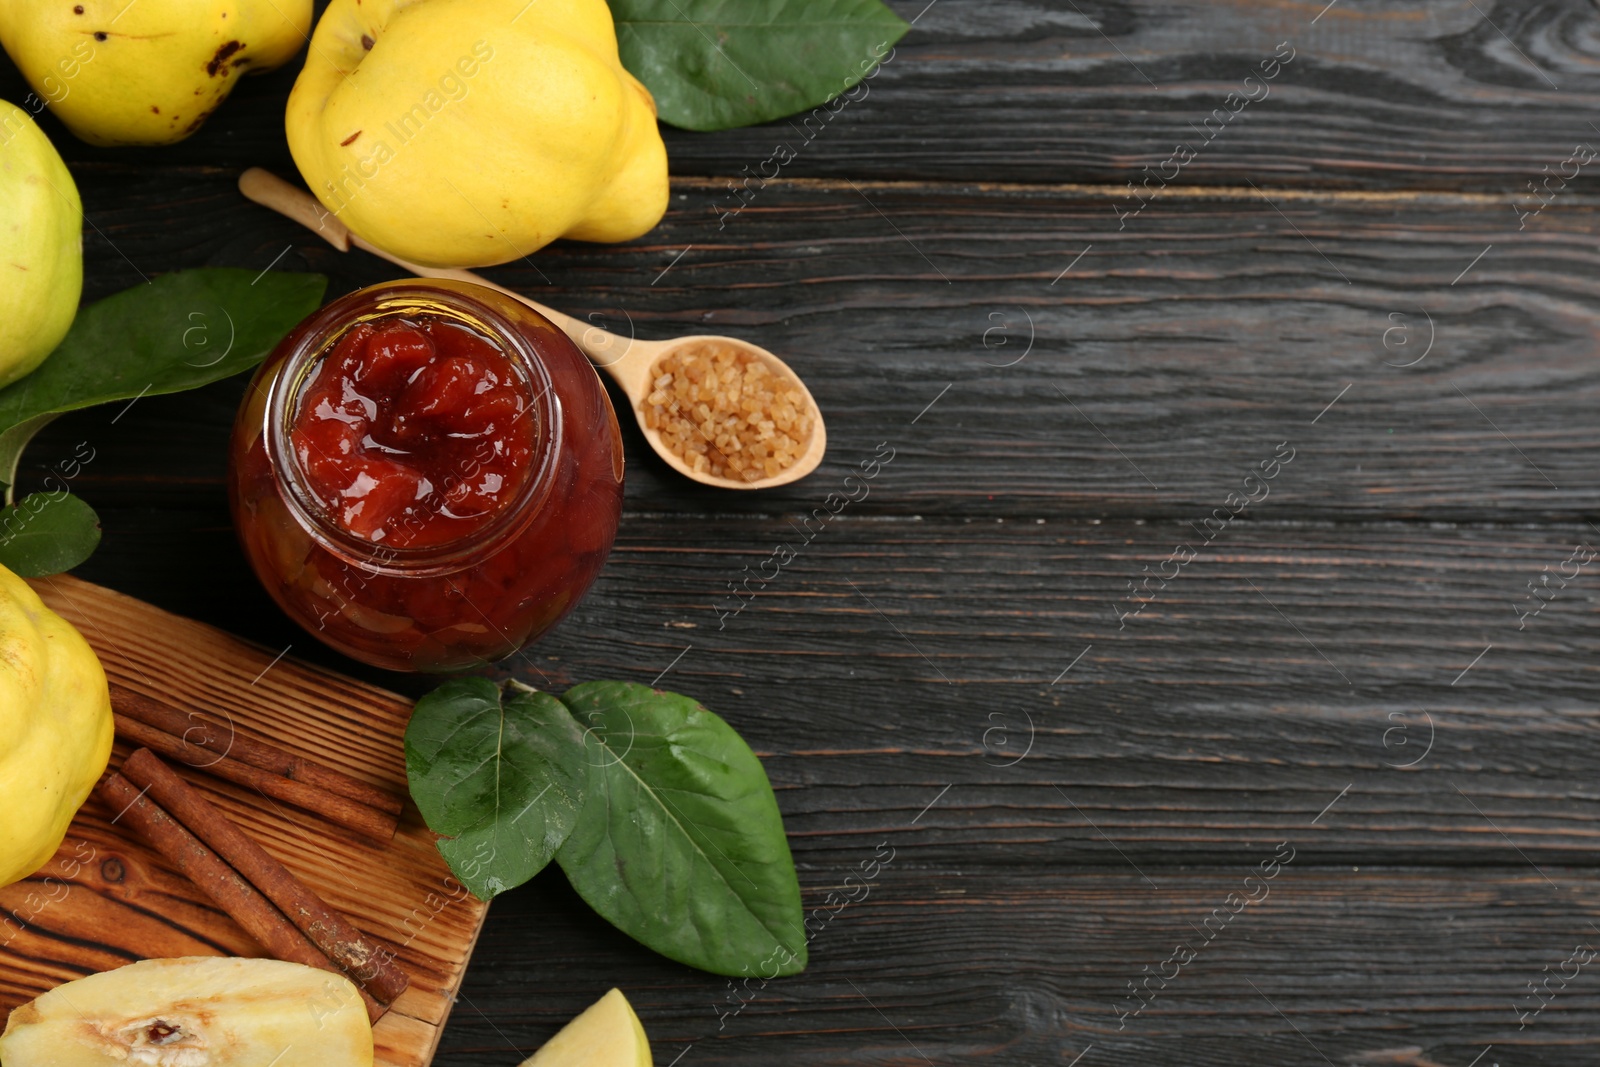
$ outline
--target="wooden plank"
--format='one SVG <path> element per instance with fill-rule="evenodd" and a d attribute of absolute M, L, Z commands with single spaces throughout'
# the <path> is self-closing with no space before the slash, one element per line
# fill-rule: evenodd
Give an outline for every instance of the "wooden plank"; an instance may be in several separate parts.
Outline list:
<path fill-rule="evenodd" d="M 113 681 L 232 724 L 240 733 L 329 765 L 401 796 L 407 791 L 401 739 L 411 703 L 396 695 L 311 666 L 68 575 L 33 582 L 43 600 L 85 634 Z M 380 1067 L 423 1067 L 430 1062 L 487 910 L 450 876 L 415 808 L 409 806 L 394 841 L 381 844 L 345 832 L 307 813 L 276 804 L 257 792 L 201 775 L 188 777 L 256 840 L 364 932 L 390 947 L 412 984 L 373 1030 Z M 0 1014 L 60 982 L 143 958 L 198 954 L 259 955 L 261 949 L 192 884 L 140 840 L 115 824 L 117 814 L 95 796 L 79 813 L 62 848 L 46 869 L 0 892 L 0 912 L 6 939 L 0 943 Z M 113 767 L 131 750 L 119 740 Z"/>
<path fill-rule="evenodd" d="M 744 176 L 770 174 L 776 145 L 788 145 L 796 154 L 783 176 L 929 180 L 1142 183 L 1244 184 L 1330 189 L 1459 189 L 1527 196 L 1527 182 L 1555 172 L 1577 143 L 1600 144 L 1589 120 L 1598 77 L 1586 57 L 1593 10 L 1579 0 L 1532 5 L 1509 2 L 1440 5 L 1419 0 L 1327 4 L 1327 0 L 1232 0 L 1195 6 L 1154 0 L 984 3 L 980 0 L 893 0 L 891 6 L 916 24 L 860 100 L 807 120 L 805 115 L 753 129 L 667 138 L 674 174 Z M 1190 162 L 1175 165 L 1179 145 L 1192 150 Z M 1262 67 L 1276 56 L 1293 55 L 1286 65 Z"/>
<path fill-rule="evenodd" d="M 1158 202 L 1119 234 L 1107 201 L 1059 191 L 793 184 L 772 188 L 738 219 L 739 235 L 717 238 L 694 209 L 716 195 L 712 184 L 678 183 L 674 213 L 649 243 L 620 247 L 558 245 L 528 262 L 489 273 L 569 311 L 651 338 L 716 329 L 744 335 L 788 357 L 811 385 L 829 420 L 831 454 L 816 476 L 753 500 L 689 485 L 652 457 L 627 418 L 628 507 L 647 512 L 811 511 L 885 441 L 896 450 L 893 493 L 874 493 L 859 510 L 876 514 L 986 514 L 1197 519 L 1222 504 L 1248 470 L 1288 439 L 1301 457 L 1272 490 L 1273 518 L 1570 521 L 1600 509 L 1600 488 L 1589 475 L 1600 453 L 1600 366 L 1593 357 L 1600 300 L 1600 204 L 1576 199 L 1553 206 L 1521 233 L 1504 207 L 1455 197 L 1361 198 L 1220 193 Z M 137 283 L 139 271 L 213 264 L 326 271 L 335 293 L 395 276 L 394 269 L 363 253 L 338 254 L 291 223 L 239 199 L 230 173 L 176 175 L 114 168 L 80 171 L 88 212 L 105 235 L 87 239 L 96 295 Z M 122 418 L 97 410 L 64 419 L 41 435 L 27 457 L 33 473 L 87 441 L 98 453 L 76 484 L 91 503 L 214 501 L 224 476 L 228 432 L 242 381 L 179 397 L 142 399 Z"/>
<path fill-rule="evenodd" d="M 1308 821 L 1343 793 L 1344 810 L 1304 844 L 1322 862 L 1522 863 L 1521 855 L 1592 863 L 1600 810 L 1586 771 L 1600 756 L 1591 705 L 1596 671 L 1582 651 L 1596 642 L 1594 562 L 1519 630 L 1527 583 L 1596 536 L 1590 529 L 1427 529 L 1255 524 L 1227 529 L 1121 630 L 1113 610 L 1132 579 L 1196 536 L 1175 524 L 838 521 L 721 628 L 727 581 L 754 571 L 792 531 L 781 519 L 750 521 L 720 537 L 698 522 L 657 520 L 625 536 L 602 582 L 571 624 L 531 658 L 555 688 L 596 677 L 654 678 L 721 709 L 766 757 L 800 850 L 833 857 L 859 839 L 911 819 L 947 784 L 953 806 L 929 812 L 909 849 L 919 862 L 954 864 L 981 857 L 1049 868 L 1070 847 L 1077 861 L 1189 863 L 1248 854 L 1285 827 Z"/>
<path fill-rule="evenodd" d="M 863 836 L 852 853 L 813 877 L 825 884 L 805 894 L 812 921 L 811 966 L 800 976 L 747 984 L 693 972 L 638 952 L 622 937 L 584 916 L 585 907 L 555 873 L 495 905 L 495 923 L 541 930 L 539 948 L 501 948 L 496 967 L 471 972 L 439 1058 L 440 1067 L 514 1063 L 613 983 L 625 988 L 651 1036 L 656 1064 L 703 1067 L 780 1061 L 810 1067 L 975 1063 L 1068 1065 L 1082 1053 L 1078 1067 L 1384 1064 L 1400 1067 L 1467 1067 L 1490 1044 L 1494 1050 L 1477 1063 L 1564 1067 L 1593 1057 L 1600 992 L 1592 963 L 1562 967 L 1577 945 L 1600 949 L 1591 921 L 1596 902 L 1590 869 L 1544 868 L 1554 887 L 1530 867 L 1500 870 L 1313 866 L 1302 853 L 1266 881 L 1257 868 L 1276 854 L 1276 840 L 1235 864 L 1146 870 L 1154 885 L 1127 866 L 1079 868 L 1077 852 L 1063 847 L 1055 870 L 1026 872 L 970 854 L 951 866 L 919 866 L 899 851 L 874 880 L 844 880 L 887 841 L 885 856 L 916 830 L 903 824 L 883 834 Z M 1145 1010 L 1126 1018 L 1130 984 L 1150 973 L 1171 979 L 1152 982 Z M 1537 1003 L 1526 986 L 1550 977 L 1545 1008 L 1519 1025 Z M 1176 974 L 1169 961 L 1180 942 L 1195 954 Z M 1232 893 L 1261 901 L 1230 906 Z"/>
<path fill-rule="evenodd" d="M 1505 202 L 1560 166 L 1576 143 L 1597 141 L 1589 120 L 1600 77 L 1587 60 L 1592 12 L 1582 0 L 1530 5 L 1508 1 L 1440 5 L 1423 0 L 1250 2 L 1241 0 L 1190 6 L 1153 0 L 1097 0 L 1078 3 L 892 0 L 891 6 L 917 24 L 862 94 L 818 115 L 714 134 L 665 130 L 673 173 L 736 179 L 773 173 L 776 146 L 787 145 L 796 157 L 780 170 L 785 177 L 823 177 L 1123 183 L 1159 173 L 1181 143 L 1197 152 L 1180 173 L 1184 183 L 1383 189 L 1424 187 L 1493 191 Z M 77 142 L 47 114 L 45 126 L 70 161 L 119 161 L 151 166 L 291 167 L 282 129 L 284 100 L 301 61 L 281 71 L 241 81 L 230 99 L 189 141 L 153 150 L 95 149 Z M 1295 56 L 1269 83 L 1244 83 L 1287 41 Z M 0 63 L 0 98 L 22 102 L 30 90 L 9 64 Z"/>
<path fill-rule="evenodd" d="M 1392 526 L 1235 521 L 1139 613 L 1125 599 L 1128 581 L 1157 570 L 1176 544 L 1200 540 L 1178 523 L 862 519 L 843 512 L 740 611 L 731 615 L 726 583 L 760 572 L 778 542 L 799 542 L 786 518 L 746 517 L 733 524 L 670 516 L 631 517 L 603 576 L 570 620 L 502 670 L 550 691 L 601 678 L 628 679 L 690 693 L 730 720 L 766 760 L 802 863 L 836 863 L 866 837 L 908 822 L 947 785 L 949 802 L 926 815 L 904 850 L 919 864 L 958 864 L 969 858 L 1048 870 L 1070 849 L 1075 864 L 1235 862 L 1344 794 L 1338 811 L 1302 843 L 1315 862 L 1480 864 L 1593 863 L 1600 832 L 1600 800 L 1586 784 L 1600 753 L 1592 696 L 1600 669 L 1584 651 L 1599 641 L 1597 558 L 1535 614 L 1527 584 L 1600 536 L 1586 527 Z M 272 607 L 240 560 L 226 556 L 228 531 L 173 524 L 104 548 L 83 570 L 200 616 L 231 620 L 257 642 L 336 664 Z M 204 590 L 184 581 L 190 557 L 217 557 Z M 138 515 L 110 511 L 109 528 L 136 528 Z M 385 679 L 420 694 L 431 679 Z M 891 465 L 873 491 L 897 492 Z M 167 564 L 156 562 L 157 543 L 173 547 Z"/>

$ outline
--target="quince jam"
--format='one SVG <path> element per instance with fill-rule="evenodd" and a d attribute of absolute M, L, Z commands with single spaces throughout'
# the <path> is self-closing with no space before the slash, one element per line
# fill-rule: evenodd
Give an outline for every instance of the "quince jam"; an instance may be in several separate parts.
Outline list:
<path fill-rule="evenodd" d="M 622 452 L 615 416 L 594 371 L 569 339 L 535 311 L 495 290 L 459 282 L 430 280 L 377 285 L 337 300 L 295 328 L 259 370 L 235 426 L 229 485 L 235 521 L 245 554 L 270 594 L 287 613 L 319 639 L 356 659 L 392 670 L 467 670 L 511 654 L 549 629 L 574 607 L 600 571 L 613 542 L 621 504 Z"/>
<path fill-rule="evenodd" d="M 477 532 L 490 522 L 527 481 L 538 432 L 527 386 L 508 357 L 487 339 L 460 326 L 433 318 L 416 321 L 401 318 L 362 323 L 349 330 L 312 370 L 293 417 L 291 444 L 311 492 L 344 530 L 368 541 L 403 548 L 439 545 Z"/>

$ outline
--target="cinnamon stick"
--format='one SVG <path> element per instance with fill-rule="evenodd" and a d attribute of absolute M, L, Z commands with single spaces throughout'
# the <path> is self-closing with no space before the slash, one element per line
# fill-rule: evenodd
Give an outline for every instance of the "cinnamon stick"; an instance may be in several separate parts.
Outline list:
<path fill-rule="evenodd" d="M 240 926 L 275 958 L 343 974 L 338 967 L 319 951 L 271 902 L 246 882 L 244 878 L 121 775 L 114 773 L 102 778 L 95 789 L 118 815 L 111 821 L 124 821 L 157 849 Z M 357 986 L 372 1022 L 376 1022 L 388 1009 Z"/>
<path fill-rule="evenodd" d="M 381 1003 L 391 1003 L 407 988 L 408 978 L 381 949 L 232 822 L 222 811 L 189 785 L 148 749 L 140 748 L 123 763 L 122 774 L 135 785 L 146 787 L 150 798 L 241 875 L 246 882 L 275 905 L 321 951 Z"/>
<path fill-rule="evenodd" d="M 397 816 L 405 809 L 402 799 L 349 775 L 247 737 L 239 737 L 237 732 L 187 712 L 182 712 L 142 694 L 114 683 L 109 690 L 116 711 L 185 740 L 190 746 L 205 750 L 215 757 L 228 757 L 297 782 L 303 782 Z M 191 766 L 202 766 L 209 761 L 205 756 L 184 759 Z"/>
<path fill-rule="evenodd" d="M 257 789 L 267 796 L 318 814 L 331 821 L 379 841 L 393 839 L 398 827 L 398 818 L 394 815 L 302 781 L 297 781 L 234 759 L 231 754 L 218 756 L 210 749 L 199 748 L 191 741 L 120 713 L 114 715 L 116 732 L 128 740 L 220 778 Z"/>
<path fill-rule="evenodd" d="M 179 711 L 151 698 L 113 683 L 111 690 L 115 711 L 181 739 L 190 747 L 204 750 L 209 756 L 190 753 L 188 757 L 176 757 L 192 766 L 203 767 L 211 758 L 227 757 L 289 779 L 302 782 L 397 816 L 403 812 L 403 800 L 356 778 L 246 737 L 194 714 Z"/>

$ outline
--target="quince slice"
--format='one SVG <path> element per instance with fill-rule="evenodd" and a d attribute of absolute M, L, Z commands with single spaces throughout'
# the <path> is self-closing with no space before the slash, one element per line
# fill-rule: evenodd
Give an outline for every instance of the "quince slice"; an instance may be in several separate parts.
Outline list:
<path fill-rule="evenodd" d="M 278 960 L 214 957 L 187 957 L 142 961 L 61 985 L 13 1011 L 0 1042 L 0 1060 L 8 1067 L 257 1067 L 315 1064 L 319 1067 L 373 1067 L 373 1040 L 367 1012 L 354 986 L 343 975 Z"/>
<path fill-rule="evenodd" d="M 653 1067 L 648 1037 L 626 998 L 617 988 L 612 990 L 570 1022 L 520 1067 Z"/>

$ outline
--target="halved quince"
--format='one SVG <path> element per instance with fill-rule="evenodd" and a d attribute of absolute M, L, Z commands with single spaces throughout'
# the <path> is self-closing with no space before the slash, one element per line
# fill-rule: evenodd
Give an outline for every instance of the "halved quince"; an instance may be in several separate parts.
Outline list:
<path fill-rule="evenodd" d="M 61 985 L 13 1011 L 0 1043 L 0 1061 L 7 1067 L 129 1067 L 284 1067 L 315 1064 L 319 1067 L 373 1067 L 373 1040 L 367 1012 L 354 986 L 340 974 L 277 960 L 216 957 L 185 957 L 142 961 Z"/>

